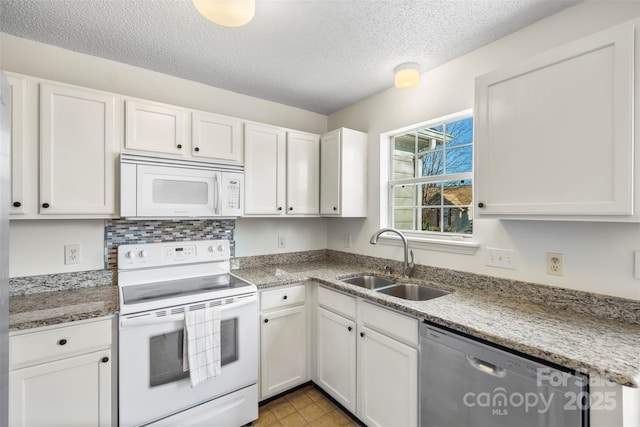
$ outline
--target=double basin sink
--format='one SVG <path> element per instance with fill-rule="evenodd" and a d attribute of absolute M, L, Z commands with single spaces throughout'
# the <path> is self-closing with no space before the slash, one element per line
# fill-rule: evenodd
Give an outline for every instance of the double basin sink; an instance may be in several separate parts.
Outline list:
<path fill-rule="evenodd" d="M 449 292 L 425 286 L 414 284 L 397 283 L 393 280 L 377 276 L 363 275 L 351 278 L 342 279 L 341 282 L 373 290 L 380 293 L 407 300 L 416 301 L 425 301 L 449 294 Z"/>

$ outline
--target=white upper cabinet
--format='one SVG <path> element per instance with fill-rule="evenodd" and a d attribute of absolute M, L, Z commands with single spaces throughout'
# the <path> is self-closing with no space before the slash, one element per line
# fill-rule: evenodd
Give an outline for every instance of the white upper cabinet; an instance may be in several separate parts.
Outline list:
<path fill-rule="evenodd" d="M 319 203 L 319 136 L 307 133 L 291 131 L 278 127 L 254 123 L 245 123 L 245 215 L 276 216 L 301 216 L 318 215 Z"/>
<path fill-rule="evenodd" d="M 320 181 L 320 214 L 324 216 L 355 217 L 367 217 L 367 134 L 346 128 L 341 128 L 321 136 L 320 146 L 320 162 L 321 166 Z"/>
<path fill-rule="evenodd" d="M 278 215 L 284 213 L 285 206 L 286 152 L 286 135 L 284 129 L 276 127 L 252 123 L 246 123 L 245 128 L 245 215 L 255 214 L 260 215 Z"/>
<path fill-rule="evenodd" d="M 243 149 L 240 120 L 233 118 L 208 113 L 198 112 L 192 112 L 192 139 L 191 156 L 199 158 L 217 160 L 227 162 L 242 163 L 243 159 Z"/>
<path fill-rule="evenodd" d="M 634 71 L 634 54 L 640 45 L 637 20 L 593 35 L 477 78 L 475 116 L 475 199 L 477 216 L 507 219 L 553 219 L 607 221 L 640 221 L 640 192 L 634 178 L 640 164 L 639 114 L 633 115 L 634 103 L 639 104 L 640 73 Z"/>
<path fill-rule="evenodd" d="M 31 178 L 29 156 L 30 148 L 35 144 L 29 144 L 30 138 L 34 138 L 36 135 L 29 135 L 29 129 L 26 122 L 29 120 L 27 105 L 27 81 L 25 77 L 12 75 L 7 72 L 7 78 L 9 82 L 11 90 L 11 188 L 10 215 L 23 215 L 28 211 L 29 205 L 32 201 L 28 196 L 28 183 Z"/>
<path fill-rule="evenodd" d="M 320 178 L 319 163 L 319 136 L 314 134 L 295 132 L 287 132 L 287 163 L 286 167 L 287 173 L 286 183 L 287 193 L 287 214 L 296 215 L 319 215 L 319 182 Z"/>
<path fill-rule="evenodd" d="M 189 153 L 187 129 L 188 113 L 186 109 L 169 105 L 149 101 L 126 99 L 125 104 L 125 149 L 148 151 L 156 153 L 185 156 Z"/>
<path fill-rule="evenodd" d="M 44 215 L 85 215 L 110 216 L 116 214 L 115 195 L 115 167 L 119 145 L 117 122 L 118 103 L 119 97 L 109 93 L 71 86 L 46 83 L 41 83 L 40 88 L 40 202 L 39 214 Z"/>

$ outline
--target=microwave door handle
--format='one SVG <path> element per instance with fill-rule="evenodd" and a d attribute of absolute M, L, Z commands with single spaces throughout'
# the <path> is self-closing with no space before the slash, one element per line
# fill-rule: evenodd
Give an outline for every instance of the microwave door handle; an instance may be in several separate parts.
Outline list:
<path fill-rule="evenodd" d="M 220 181 L 218 177 L 219 175 L 220 174 L 216 173 L 214 175 L 214 212 L 217 216 L 218 215 L 220 214 L 220 196 L 221 190 L 220 185 Z"/>

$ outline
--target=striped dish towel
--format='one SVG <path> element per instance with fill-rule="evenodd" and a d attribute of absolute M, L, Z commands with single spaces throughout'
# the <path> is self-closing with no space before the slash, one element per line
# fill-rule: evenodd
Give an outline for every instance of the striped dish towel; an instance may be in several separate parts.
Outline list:
<path fill-rule="evenodd" d="M 183 371 L 190 371 L 190 376 L 191 386 L 194 387 L 203 381 L 220 375 L 221 369 L 220 331 L 221 313 L 220 307 L 207 307 L 207 308 L 190 311 L 185 312 L 185 322 L 183 352 Z"/>

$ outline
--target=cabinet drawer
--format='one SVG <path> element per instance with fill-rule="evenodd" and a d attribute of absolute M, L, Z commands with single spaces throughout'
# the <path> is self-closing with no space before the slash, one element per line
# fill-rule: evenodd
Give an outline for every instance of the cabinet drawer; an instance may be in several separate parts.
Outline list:
<path fill-rule="evenodd" d="M 297 286 L 277 288 L 277 289 L 267 291 L 263 291 L 260 296 L 260 308 L 262 311 L 302 304 L 305 302 L 306 290 L 305 285 L 297 285 Z"/>
<path fill-rule="evenodd" d="M 112 335 L 112 325 L 111 318 L 99 321 L 77 324 L 70 326 L 62 326 L 50 329 L 11 335 L 9 343 L 10 355 L 10 369 L 15 369 L 46 362 L 57 360 L 71 356 L 110 347 Z"/>
<path fill-rule="evenodd" d="M 322 287 L 318 287 L 318 304 L 331 311 L 353 319 L 356 315 L 356 298 Z"/>
<path fill-rule="evenodd" d="M 362 323 L 387 335 L 415 347 L 418 345 L 418 328 L 419 324 L 417 319 L 397 313 L 391 310 L 375 305 L 369 303 L 363 302 L 360 308 L 360 314 Z"/>

